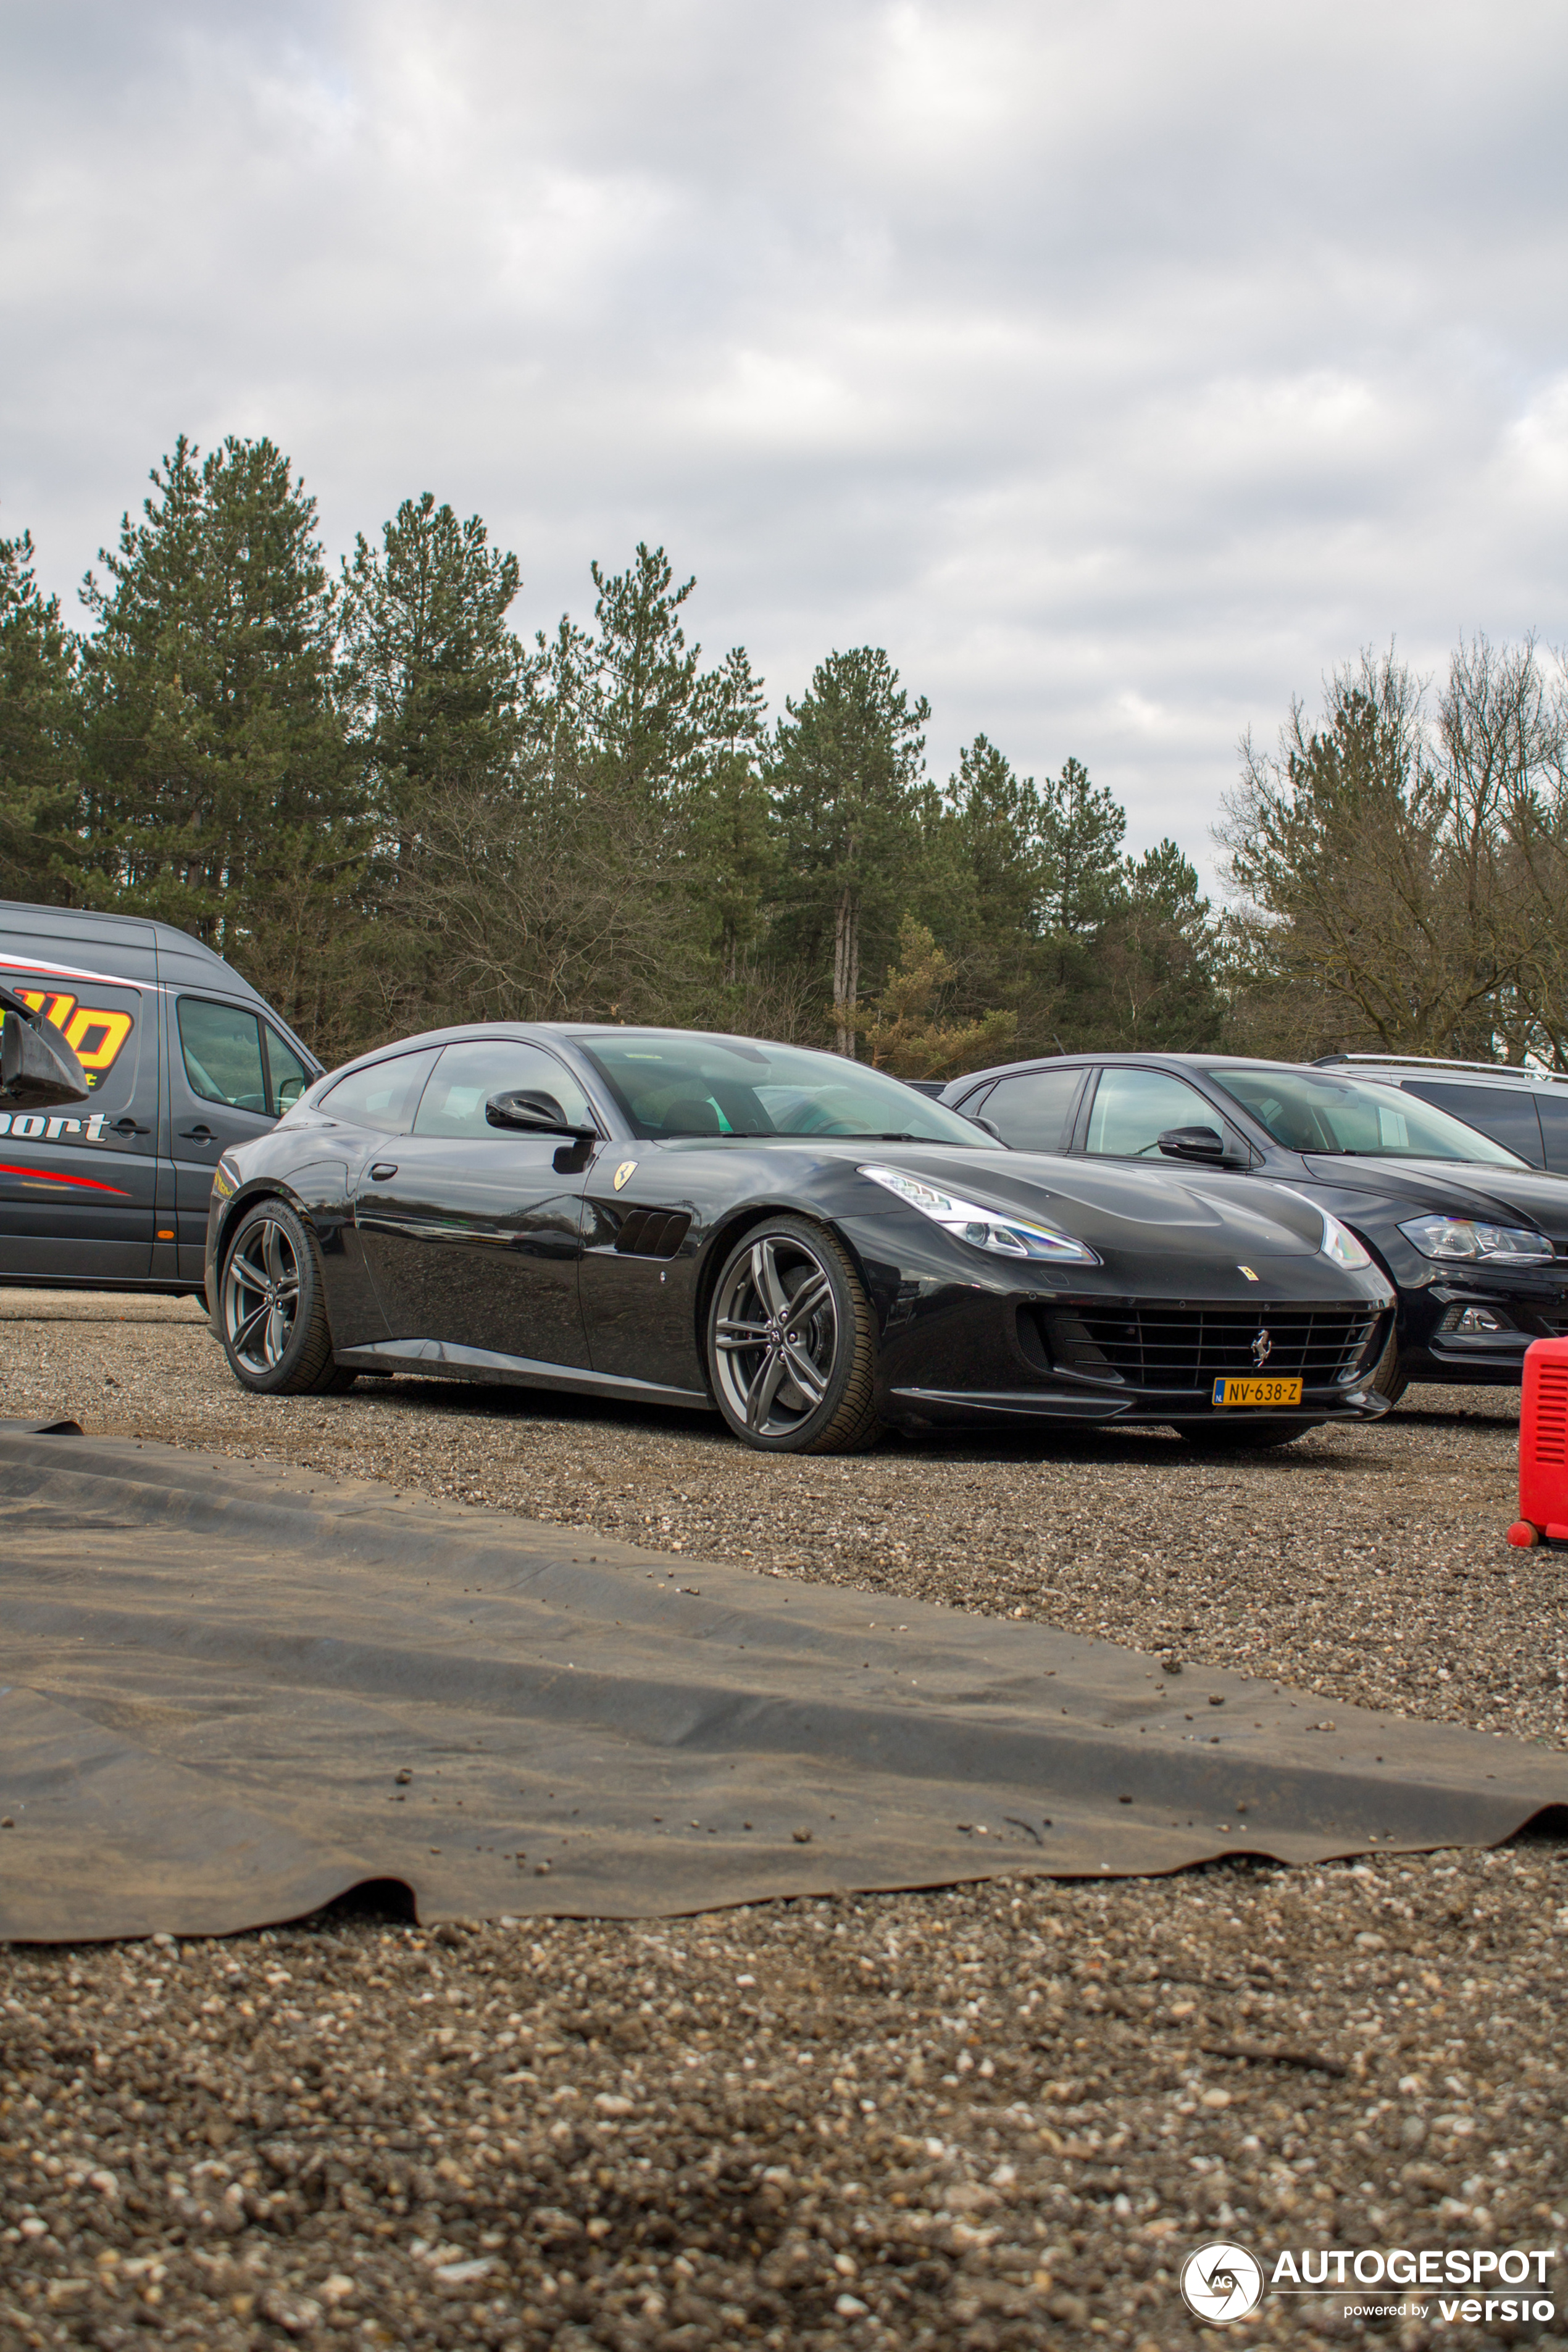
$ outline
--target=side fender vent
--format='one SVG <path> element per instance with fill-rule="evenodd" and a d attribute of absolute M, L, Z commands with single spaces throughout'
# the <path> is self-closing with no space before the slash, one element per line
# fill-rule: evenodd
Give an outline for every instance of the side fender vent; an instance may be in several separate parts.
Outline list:
<path fill-rule="evenodd" d="M 688 1213 L 632 1207 L 623 1210 L 614 1248 L 620 1254 L 653 1259 L 668 1259 L 675 1256 L 690 1226 L 691 1219 Z"/>

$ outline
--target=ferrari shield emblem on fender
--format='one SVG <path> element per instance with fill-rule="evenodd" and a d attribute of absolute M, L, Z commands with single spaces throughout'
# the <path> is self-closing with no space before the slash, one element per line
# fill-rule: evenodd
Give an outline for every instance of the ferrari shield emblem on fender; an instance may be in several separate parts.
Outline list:
<path fill-rule="evenodd" d="M 1237 1269 L 1247 1279 L 1252 1282 L 1258 1282 L 1260 1278 L 1250 1266 L 1244 1264 L 1238 1264 Z"/>
<path fill-rule="evenodd" d="M 638 1163 L 634 1160 L 629 1160 L 621 1164 L 615 1172 L 613 1181 L 615 1189 L 618 1192 L 623 1188 L 634 1173 Z"/>

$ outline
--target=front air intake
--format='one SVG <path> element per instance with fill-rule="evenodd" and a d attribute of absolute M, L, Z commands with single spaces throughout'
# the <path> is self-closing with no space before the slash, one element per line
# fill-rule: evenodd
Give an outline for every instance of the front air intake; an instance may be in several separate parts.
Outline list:
<path fill-rule="evenodd" d="M 1206 1391 L 1219 1377 L 1247 1376 L 1266 1370 L 1270 1377 L 1299 1377 L 1310 1387 L 1345 1386 L 1363 1369 L 1378 1328 L 1378 1317 L 1365 1307 L 1310 1307 L 1266 1305 L 1258 1309 L 1237 1309 L 1232 1306 L 1119 1308 L 1097 1306 L 1039 1310 L 1044 1340 L 1054 1368 L 1086 1378 L 1144 1390 Z"/>

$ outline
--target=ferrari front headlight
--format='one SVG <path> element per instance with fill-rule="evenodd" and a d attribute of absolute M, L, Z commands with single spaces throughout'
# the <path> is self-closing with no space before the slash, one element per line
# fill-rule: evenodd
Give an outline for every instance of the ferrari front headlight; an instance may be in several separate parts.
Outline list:
<path fill-rule="evenodd" d="M 950 1194 L 942 1189 L 910 1174 L 880 1165 L 864 1165 L 858 1171 L 927 1217 L 954 1237 L 982 1250 L 1006 1257 L 1094 1265 L 1100 1262 L 1094 1252 L 1080 1240 L 1031 1219 Z"/>
<path fill-rule="evenodd" d="M 1440 1261 L 1517 1265 L 1550 1262 L 1554 1255 L 1552 1240 L 1531 1228 L 1510 1228 L 1473 1220 L 1433 1215 L 1401 1223 L 1399 1230 L 1424 1256 Z"/>
<path fill-rule="evenodd" d="M 1371 1255 L 1355 1235 L 1326 1210 L 1322 1212 L 1323 1235 L 1321 1246 L 1321 1253 L 1336 1264 L 1347 1268 L 1361 1269 L 1373 1265 Z"/>

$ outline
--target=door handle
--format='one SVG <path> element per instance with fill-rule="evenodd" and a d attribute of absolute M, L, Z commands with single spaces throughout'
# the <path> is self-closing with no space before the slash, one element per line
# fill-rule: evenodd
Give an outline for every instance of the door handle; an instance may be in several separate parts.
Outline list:
<path fill-rule="evenodd" d="M 374 1181 L 388 1181 L 397 1173 L 397 1167 L 395 1163 L 380 1162 L 373 1165 L 369 1172 Z"/>
<path fill-rule="evenodd" d="M 202 1122 L 191 1129 L 180 1131 L 183 1139 L 192 1139 L 204 1143 L 214 1140 L 214 1133 L 208 1126 Z"/>
<path fill-rule="evenodd" d="M 139 1123 L 130 1115 L 125 1115 L 111 1123 L 113 1131 L 121 1134 L 146 1134 L 152 1131 L 148 1127 Z"/>

